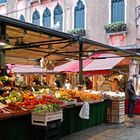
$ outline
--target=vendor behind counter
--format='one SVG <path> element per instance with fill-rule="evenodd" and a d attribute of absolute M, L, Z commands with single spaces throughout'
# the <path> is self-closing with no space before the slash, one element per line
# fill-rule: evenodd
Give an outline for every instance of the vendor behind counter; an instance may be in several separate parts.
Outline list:
<path fill-rule="evenodd" d="M 115 77 L 111 83 L 111 87 L 113 92 L 118 91 L 119 91 L 119 80 L 116 78 Z"/>

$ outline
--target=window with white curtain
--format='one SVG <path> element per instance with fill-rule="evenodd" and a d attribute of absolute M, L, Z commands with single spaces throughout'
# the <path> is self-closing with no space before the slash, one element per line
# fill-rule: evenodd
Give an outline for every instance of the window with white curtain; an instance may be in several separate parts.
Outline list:
<path fill-rule="evenodd" d="M 46 7 L 46 8 L 43 13 L 43 26 L 46 27 L 50 28 L 51 26 L 51 14 L 50 10 Z"/>
<path fill-rule="evenodd" d="M 25 21 L 25 17 L 21 14 L 19 18 L 19 20 L 24 21 Z"/>
<path fill-rule="evenodd" d="M 35 10 L 35 12 L 33 14 L 32 19 L 32 23 L 36 25 L 40 25 L 40 15 L 38 11 L 39 10 Z"/>
<path fill-rule="evenodd" d="M 85 24 L 85 6 L 81 0 L 78 0 L 76 7 L 75 5 L 74 14 L 74 28 L 84 28 Z"/>
<path fill-rule="evenodd" d="M 59 23 L 59 29 L 58 30 L 62 31 L 63 25 L 63 10 L 59 3 L 58 2 L 54 10 L 54 25 L 58 23 Z"/>

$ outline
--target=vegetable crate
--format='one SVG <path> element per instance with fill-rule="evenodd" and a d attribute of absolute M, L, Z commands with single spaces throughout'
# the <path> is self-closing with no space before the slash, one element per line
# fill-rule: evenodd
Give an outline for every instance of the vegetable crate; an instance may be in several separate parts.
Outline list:
<path fill-rule="evenodd" d="M 56 120 L 61 120 L 62 122 L 63 118 L 63 114 L 62 110 L 59 111 L 47 113 L 36 113 L 32 112 L 32 125 L 47 126 L 47 122 L 53 121 Z"/>
<path fill-rule="evenodd" d="M 65 101 L 65 104 L 68 105 L 76 105 L 77 104 L 77 100 L 75 99 L 70 101 Z"/>

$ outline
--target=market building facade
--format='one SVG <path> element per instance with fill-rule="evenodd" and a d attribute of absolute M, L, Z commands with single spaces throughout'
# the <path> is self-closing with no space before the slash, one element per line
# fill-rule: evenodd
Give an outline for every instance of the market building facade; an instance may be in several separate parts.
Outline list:
<path fill-rule="evenodd" d="M 138 0 L 134 1 L 124 0 L 111 0 L 101 1 L 97 0 L 91 1 L 87 0 L 76 0 L 78 1 L 72 0 L 47 0 L 49 1 L 41 0 L 9 0 L 11 1 L 5 0 L 1 0 L 0 5 L 1 15 L 6 15 L 6 16 L 21 20 L 39 25 L 51 28 L 58 22 L 60 27 L 59 31 L 60 30 L 66 32 L 70 32 L 75 29 L 80 28 L 84 29 L 86 37 L 99 42 L 116 46 L 129 46 L 137 44 L 139 41 L 139 8 L 140 3 Z M 115 22 L 120 22 L 125 24 L 121 24 L 122 28 L 116 29 L 120 26 Z M 117 24 L 116 27 L 113 27 L 113 23 Z M 92 1 L 93 2 L 95 3 L 91 6 Z M 110 26 L 107 24 L 111 24 Z M 77 20 L 80 19 L 80 23 L 79 20 Z"/>
<path fill-rule="evenodd" d="M 34 115 L 38 112 L 31 113 L 31 110 L 35 108 L 36 105 L 41 103 L 42 105 L 49 102 L 39 100 L 53 98 L 53 94 L 59 98 L 66 94 L 66 96 L 71 95 L 73 100 L 66 99 L 65 103 L 68 108 L 63 106 L 63 111 L 58 109 L 59 119 L 57 116 L 56 120 L 59 120 L 59 127 L 56 127 L 55 131 L 58 131 L 58 135 L 56 139 L 59 140 L 61 136 L 65 136 L 84 129 L 107 122 L 111 122 L 120 123 L 124 122 L 125 106 L 125 98 L 124 91 L 125 85 L 124 80 L 127 80 L 128 76 L 128 71 L 123 75 L 127 74 L 127 78 L 123 77 L 123 81 L 121 76 L 119 83 L 123 87 L 117 87 L 118 83 L 114 76 L 117 67 L 129 65 L 130 59 L 140 60 L 140 54 L 132 51 L 127 51 L 119 48 L 128 46 L 126 38 L 129 34 L 125 19 L 125 2 L 122 0 L 112 0 L 111 3 L 107 2 L 102 4 L 110 6 L 112 9 L 112 13 L 108 12 L 104 8 L 104 11 L 97 13 L 98 17 L 90 17 L 92 12 L 100 10 L 95 8 L 102 5 L 96 1 L 95 7 L 91 7 L 88 5 L 92 2 L 79 0 L 75 1 L 47 1 L 33 0 L 25 1 L 23 0 L 13 1 L 0 0 L 2 15 L 0 15 L 0 64 L 1 92 L 2 94 L 13 89 L 14 87 L 16 77 L 14 73 L 26 74 L 42 74 L 46 79 L 40 80 L 38 76 L 31 80 L 32 77 L 29 76 L 29 88 L 35 92 L 36 88 L 47 88 L 42 95 L 46 93 L 37 101 L 33 93 L 28 91 L 24 95 L 25 100 L 18 104 L 21 112 L 11 111 L 6 116 L 7 121 L 1 127 L 5 126 L 6 131 L 0 134 L 1 137 L 6 140 L 12 137 L 16 139 L 18 134 L 19 139 L 39 139 L 40 136 L 39 129 L 31 125 L 31 116 L 32 118 L 32 124 L 35 125 L 43 123 Z M 45 76 L 47 76 L 46 69 L 58 72 L 65 74 L 64 72 L 76 73 L 74 80 L 80 82 L 75 84 L 76 90 L 70 89 L 72 84 L 66 87 L 66 89 L 57 88 L 54 84 L 55 80 Z M 45 65 L 45 69 L 27 66 L 25 68 L 21 67 L 22 71 L 16 72 L 15 64 L 28 64 L 32 60 L 35 62 L 45 61 L 50 65 Z M 83 118 L 81 111 L 81 101 L 88 102 L 88 115 Z M 133 74 L 138 74 L 139 72 L 136 66 L 139 67 L 137 61 L 131 61 L 134 62 L 130 70 L 132 70 Z M 107 113 L 108 102 L 108 98 L 107 94 L 114 94 L 118 96 L 110 96 L 108 97 L 113 100 Z M 122 108 L 117 107 L 118 112 L 116 114 L 111 113 L 117 109 L 112 107 L 116 102 L 120 104 Z M 70 63 L 75 62 L 71 66 L 66 63 L 63 66 L 61 61 L 66 62 L 69 57 L 71 59 Z M 48 117 L 43 124 L 44 128 L 48 131 L 45 126 L 49 127 Z M 0 116 L 1 122 L 3 124 L 5 118 L 3 111 Z M 15 117 L 22 114 L 26 116 L 22 120 Z M 49 137 L 49 133 L 45 131 L 41 136 Z M 23 85 L 21 83 L 16 86 L 26 88 L 28 84 Z M 50 121 L 55 121 L 55 114 L 49 118 L 54 118 Z M 51 64 L 51 67 L 49 62 L 54 62 L 55 69 Z M 86 77 L 83 85 L 83 77 L 85 73 Z M 90 92 L 84 92 L 82 91 L 88 88 Z M 18 131 L 19 125 L 21 125 L 22 131 Z M 97 92 L 94 91 L 94 88 L 90 89 L 93 84 Z M 122 115 L 118 115 L 121 108 L 122 110 Z M 5 66 L 5 63 L 10 64 L 10 67 Z M 11 102 L 15 103 L 19 100 L 14 101 L 9 99 Z M 119 77 L 120 75 L 120 71 L 116 71 Z M 115 13 L 119 13 L 120 9 L 122 9 L 120 15 Z M 137 17 L 137 25 L 139 18 L 139 14 Z M 84 89 L 83 87 L 86 82 L 87 85 Z M 56 99 L 52 103 L 52 105 L 56 103 Z M 69 67 L 75 69 L 70 71 Z M 62 68 L 67 68 L 68 70 L 62 70 Z M 88 78 L 90 74 L 93 79 Z M 49 115 L 45 113 L 44 118 Z M 7 97 L 3 99 L 7 102 Z M 16 93 L 16 96 L 22 96 Z M 98 23 L 97 29 L 95 25 Z M 135 50 L 137 46 L 135 42 Z M 26 100 L 30 101 L 26 104 Z M 62 125 L 61 124 L 61 119 L 63 120 Z M 60 135 L 60 128 L 62 132 Z M 108 17 L 112 14 L 111 18 Z M 10 109 L 14 108 L 9 106 Z M 42 62 L 42 68 L 44 63 Z M 112 85 L 112 91 L 110 90 Z M 12 70 L 15 68 L 14 72 Z M 9 17 L 2 16 L 4 15 Z M 67 32 L 72 34 L 65 33 Z"/>

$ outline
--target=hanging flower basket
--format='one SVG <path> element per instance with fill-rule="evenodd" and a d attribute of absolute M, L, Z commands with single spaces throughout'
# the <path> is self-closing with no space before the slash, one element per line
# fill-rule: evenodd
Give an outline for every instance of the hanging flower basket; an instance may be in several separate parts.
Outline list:
<path fill-rule="evenodd" d="M 83 28 L 78 28 L 74 29 L 70 31 L 68 31 L 68 33 L 77 35 L 81 36 L 85 36 L 85 29 Z"/>
<path fill-rule="evenodd" d="M 126 31 L 126 24 L 123 22 L 115 22 L 104 26 L 104 28 L 106 31 L 106 33 L 110 33 L 119 32 Z"/>

